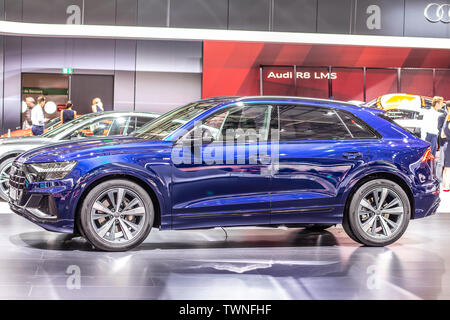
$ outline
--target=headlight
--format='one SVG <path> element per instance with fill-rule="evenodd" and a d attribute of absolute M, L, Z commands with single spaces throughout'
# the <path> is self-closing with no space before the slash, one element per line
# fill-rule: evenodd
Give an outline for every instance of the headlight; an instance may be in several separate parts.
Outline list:
<path fill-rule="evenodd" d="M 26 165 L 26 171 L 27 178 L 30 182 L 34 182 L 63 179 L 65 177 L 70 173 L 75 166 L 77 162 L 75 161 L 65 161 L 61 162 L 41 163 L 32 163 Z"/>

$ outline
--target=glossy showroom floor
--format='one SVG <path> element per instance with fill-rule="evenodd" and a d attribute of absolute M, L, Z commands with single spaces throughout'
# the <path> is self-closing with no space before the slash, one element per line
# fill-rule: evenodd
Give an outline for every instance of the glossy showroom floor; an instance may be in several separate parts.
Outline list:
<path fill-rule="evenodd" d="M 178 299 L 450 299 L 450 195 L 447 194 L 440 209 L 441 213 L 429 218 L 413 221 L 405 235 L 399 242 L 386 248 L 369 248 L 359 246 L 347 237 L 340 226 L 321 233 L 306 232 L 301 229 L 275 229 L 253 228 L 227 229 L 228 239 L 222 229 L 195 231 L 153 231 L 144 244 L 135 251 L 122 253 L 94 252 L 85 241 L 44 231 L 20 217 L 11 214 L 5 203 L 1 203 L 0 228 L 0 298 L 5 299 Z"/>

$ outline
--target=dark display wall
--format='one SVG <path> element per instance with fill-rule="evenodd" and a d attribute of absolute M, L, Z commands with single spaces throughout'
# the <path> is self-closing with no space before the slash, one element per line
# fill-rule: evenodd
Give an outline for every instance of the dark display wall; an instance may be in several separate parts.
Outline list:
<path fill-rule="evenodd" d="M 20 125 L 22 96 L 21 89 L 22 74 L 32 74 L 41 75 L 54 74 L 61 75 L 63 68 L 73 68 L 72 97 L 80 114 L 89 109 L 91 100 L 95 97 L 100 97 L 104 100 L 106 109 L 163 112 L 201 97 L 202 49 L 202 41 L 146 41 L 101 39 L 75 39 L 32 37 L 0 37 L 0 132 L 3 133 Z M 106 95 L 104 86 L 109 87 Z M 107 95 L 112 92 L 113 97 Z"/>
<path fill-rule="evenodd" d="M 142 26 L 161 27 L 176 27 L 218 29 L 295 32 L 308 32 L 354 34 L 434 37 L 450 38 L 449 1 L 413 0 L 0 0 L 0 16 L 9 21 L 15 21 L 45 23 Z"/>
<path fill-rule="evenodd" d="M 343 100 L 364 100 L 364 92 L 367 100 L 388 92 L 404 92 L 431 96 L 437 94 L 450 98 L 450 56 L 450 50 L 349 46 L 260 43 L 212 41 L 205 41 L 203 45 L 203 97 L 227 95 L 259 95 L 262 89 L 264 94 L 291 95 L 325 98 L 331 97 Z M 296 65 L 296 72 L 310 73 L 310 78 L 282 77 L 287 72 L 293 72 Z M 281 78 L 268 78 L 270 71 L 276 71 Z M 327 74 L 331 77 L 334 72 L 336 79 L 328 79 Z M 319 79 L 314 78 L 314 74 L 318 75 Z"/>

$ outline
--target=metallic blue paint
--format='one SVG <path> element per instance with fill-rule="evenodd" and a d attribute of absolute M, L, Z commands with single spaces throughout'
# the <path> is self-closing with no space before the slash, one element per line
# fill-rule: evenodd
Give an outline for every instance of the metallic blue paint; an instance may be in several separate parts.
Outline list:
<path fill-rule="evenodd" d="M 433 173 L 432 163 L 420 161 L 429 144 L 377 115 L 383 111 L 358 107 L 334 101 L 275 97 L 235 98 L 237 97 L 209 99 L 216 105 L 185 124 L 163 141 L 149 141 L 139 138 L 130 137 L 108 138 L 62 143 L 29 151 L 18 157 L 17 161 L 23 163 L 77 160 L 77 164 L 70 174 L 62 180 L 27 184 L 27 194 L 53 194 L 59 218 L 55 221 L 44 221 L 31 216 L 24 210 L 11 204 L 13 210 L 48 230 L 62 232 L 73 232 L 75 215 L 87 190 L 103 179 L 125 177 L 139 182 L 151 192 L 161 214 L 161 229 L 177 229 L 245 225 L 270 225 L 314 223 L 341 223 L 346 203 L 357 183 L 371 175 L 388 174 L 402 181 L 407 191 L 412 196 L 413 218 L 420 218 L 433 214 L 439 204 L 439 184 Z M 380 136 L 375 139 L 365 139 L 281 142 L 279 148 L 279 164 L 226 164 L 209 166 L 205 164 L 175 165 L 171 160 L 171 152 L 176 140 L 196 122 L 219 110 L 236 103 L 255 104 L 302 104 L 346 110 L 370 125 Z M 358 152 L 362 157 L 355 159 L 346 159 L 343 155 L 350 152 Z M 242 144 L 237 147 L 248 151 L 248 145 Z"/>

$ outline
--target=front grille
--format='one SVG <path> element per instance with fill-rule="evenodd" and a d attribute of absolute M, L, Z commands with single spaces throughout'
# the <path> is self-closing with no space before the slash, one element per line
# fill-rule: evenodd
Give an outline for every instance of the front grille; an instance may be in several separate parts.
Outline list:
<path fill-rule="evenodd" d="M 25 188 L 26 175 L 24 170 L 24 166 L 20 164 L 18 164 L 14 162 L 11 168 L 10 173 L 10 179 L 9 184 L 14 187 L 20 190 L 26 189 Z"/>
<path fill-rule="evenodd" d="M 26 177 L 24 165 L 16 162 L 13 162 L 10 172 L 10 178 L 9 183 L 10 187 L 15 187 L 18 191 L 18 197 L 16 203 L 21 204 L 26 188 Z"/>

